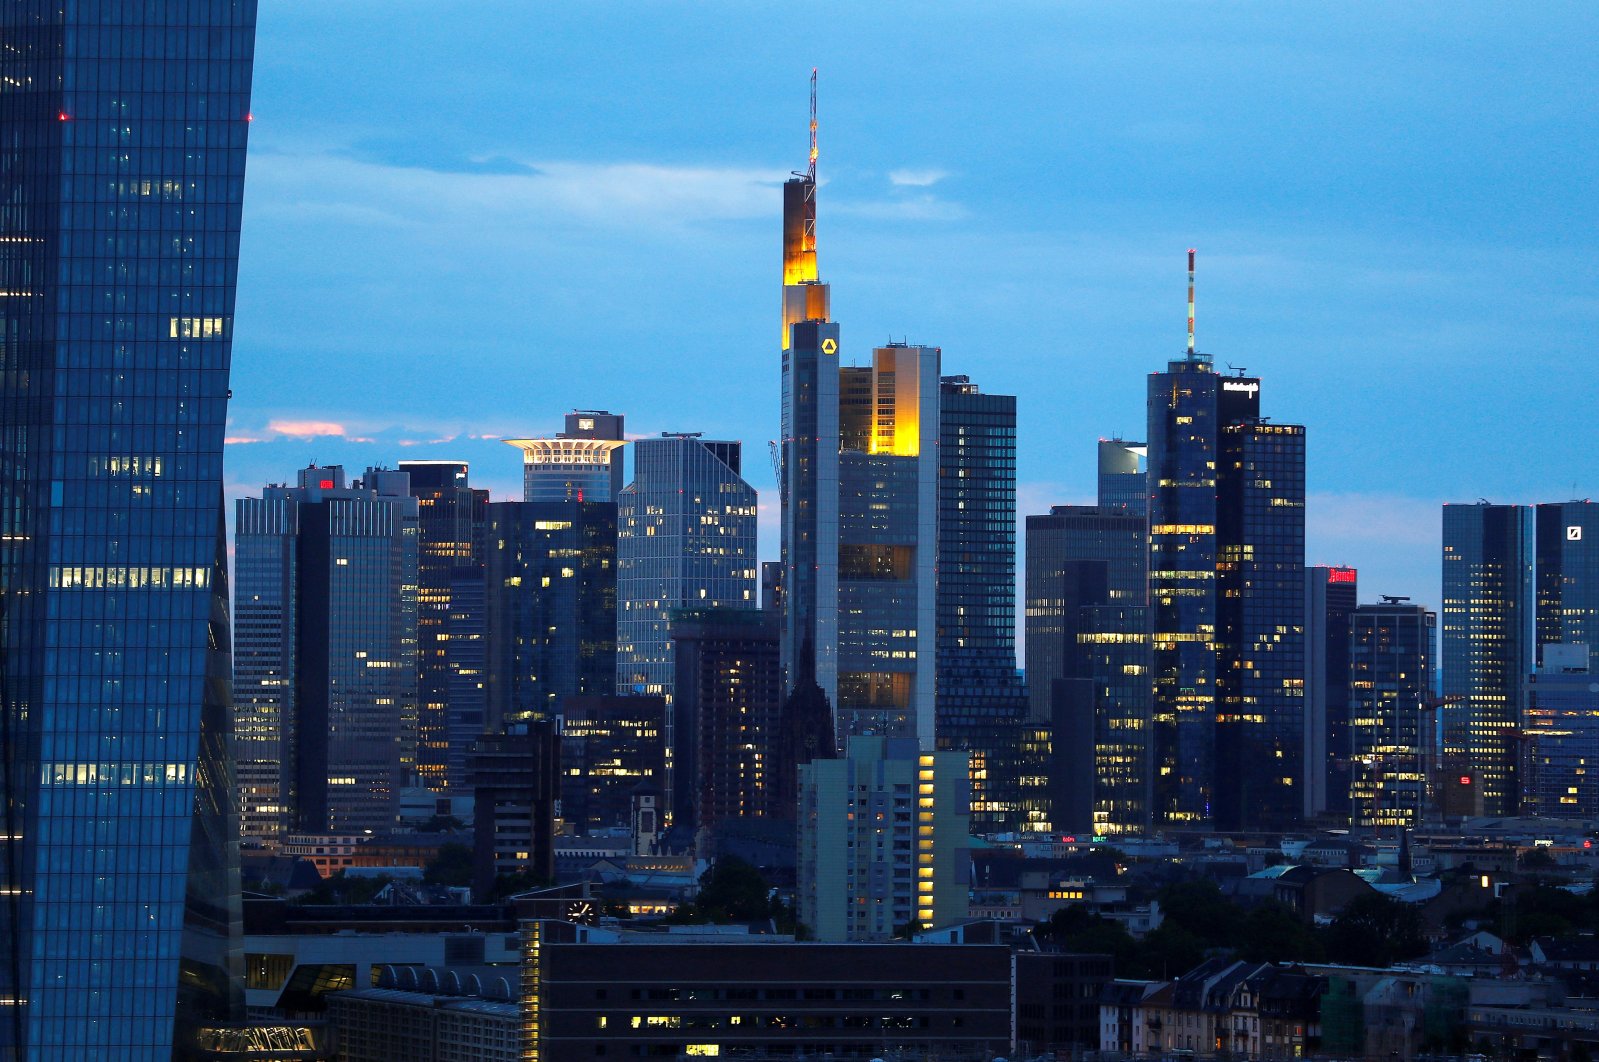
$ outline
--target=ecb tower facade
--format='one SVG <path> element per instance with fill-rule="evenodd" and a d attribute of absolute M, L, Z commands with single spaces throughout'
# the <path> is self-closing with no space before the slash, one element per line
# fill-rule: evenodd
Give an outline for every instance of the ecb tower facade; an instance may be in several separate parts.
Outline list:
<path fill-rule="evenodd" d="M 941 350 L 896 343 L 874 349 L 869 365 L 851 366 L 841 362 L 839 326 L 829 316 L 829 288 L 818 280 L 817 262 L 814 91 L 810 169 L 786 182 L 783 189 L 782 416 L 780 452 L 781 540 L 785 601 L 782 652 L 788 690 L 811 673 L 833 707 L 838 741 L 857 735 L 915 737 L 926 750 L 934 746 L 936 603 Z"/>
<path fill-rule="evenodd" d="M 231 723 L 222 464 L 256 13 L 255 0 L 200 0 L 179 4 L 14 0 L 0 11 L 0 645 L 0 789 L 0 1060 L 167 1059 L 196 1043 L 185 1021 L 227 1022 L 238 1009 L 236 815 L 227 741 Z"/>

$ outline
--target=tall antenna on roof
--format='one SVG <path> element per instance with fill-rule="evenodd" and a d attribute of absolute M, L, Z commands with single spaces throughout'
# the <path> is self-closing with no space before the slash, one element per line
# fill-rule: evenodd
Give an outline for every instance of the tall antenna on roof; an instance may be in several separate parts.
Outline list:
<path fill-rule="evenodd" d="M 1196 250 L 1191 247 L 1188 251 L 1188 304 L 1187 327 L 1187 356 L 1191 361 L 1195 355 L 1195 262 Z"/>
<path fill-rule="evenodd" d="M 808 177 L 813 184 L 816 178 L 816 169 L 818 156 L 817 133 L 817 68 L 813 67 L 810 86 L 810 141 Z"/>

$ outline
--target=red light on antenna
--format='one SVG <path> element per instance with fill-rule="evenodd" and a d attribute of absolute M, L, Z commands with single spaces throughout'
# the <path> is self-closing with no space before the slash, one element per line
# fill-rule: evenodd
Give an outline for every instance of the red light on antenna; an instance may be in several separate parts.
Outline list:
<path fill-rule="evenodd" d="M 69 121 L 71 116 L 67 113 L 63 111 L 58 113 L 58 120 L 64 122 Z"/>
<path fill-rule="evenodd" d="M 253 113 L 247 113 L 244 120 L 248 123 L 253 121 Z"/>

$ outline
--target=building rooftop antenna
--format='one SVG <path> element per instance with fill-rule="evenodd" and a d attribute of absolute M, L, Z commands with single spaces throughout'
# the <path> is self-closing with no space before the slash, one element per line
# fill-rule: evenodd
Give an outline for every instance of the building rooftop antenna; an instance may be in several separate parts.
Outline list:
<path fill-rule="evenodd" d="M 1187 356 L 1192 361 L 1195 356 L 1195 264 L 1196 252 L 1195 248 L 1188 248 L 1188 293 L 1187 336 Z"/>
<path fill-rule="evenodd" d="M 810 84 L 810 122 L 809 126 L 810 136 L 808 179 L 814 184 L 816 177 L 816 169 L 818 156 L 817 133 L 818 126 L 817 119 L 817 68 L 813 67 Z"/>

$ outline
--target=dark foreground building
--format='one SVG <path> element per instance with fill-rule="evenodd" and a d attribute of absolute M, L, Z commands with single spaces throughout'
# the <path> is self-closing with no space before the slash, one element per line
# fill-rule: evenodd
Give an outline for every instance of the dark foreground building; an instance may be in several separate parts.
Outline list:
<path fill-rule="evenodd" d="M 256 17 L 256 0 L 204 0 L 174 5 L 14 0 L 0 7 L 0 748 L 0 1058 L 164 1060 L 195 1037 L 176 1022 L 225 1020 L 236 1006 L 236 816 L 228 751 L 229 671 L 222 465 Z"/>
<path fill-rule="evenodd" d="M 660 942 L 560 943 L 548 938 L 572 934 L 572 926 L 534 921 L 524 925 L 523 1024 L 537 1040 L 528 1046 L 541 1062 L 590 1062 L 595 1058 L 712 1056 L 764 1051 L 768 1056 L 872 1058 L 891 1050 L 950 1059 L 987 1059 L 1008 1052 L 1011 1041 L 1011 950 L 1000 945 L 757 943 L 673 943 L 663 935 Z"/>

